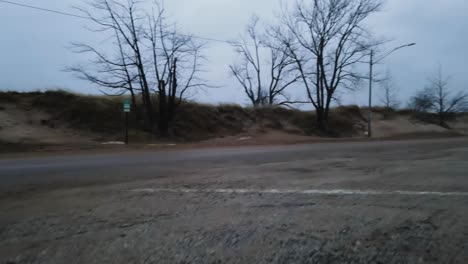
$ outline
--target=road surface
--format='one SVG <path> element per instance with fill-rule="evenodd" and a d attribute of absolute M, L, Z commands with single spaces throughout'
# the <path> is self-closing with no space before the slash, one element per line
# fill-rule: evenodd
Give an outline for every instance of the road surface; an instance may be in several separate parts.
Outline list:
<path fill-rule="evenodd" d="M 468 139 L 440 139 L 436 140 L 334 143 L 303 145 L 131 152 L 99 154 L 82 154 L 0 159 L 0 263 L 468 263 Z"/>

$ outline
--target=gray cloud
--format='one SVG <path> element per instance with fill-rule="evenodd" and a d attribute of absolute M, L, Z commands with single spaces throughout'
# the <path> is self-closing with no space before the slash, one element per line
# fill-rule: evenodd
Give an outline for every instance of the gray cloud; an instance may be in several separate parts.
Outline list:
<path fill-rule="evenodd" d="M 384 64 L 378 66 L 379 72 L 384 72 L 388 69 L 393 73 L 395 81 L 401 92 L 400 99 L 404 100 L 418 89 L 424 87 L 427 77 L 441 64 L 447 74 L 451 76 L 451 87 L 467 90 L 468 78 L 468 50 L 465 45 L 468 41 L 468 17 L 465 13 L 468 8 L 468 2 L 464 0 L 431 1 L 423 0 L 389 0 L 383 12 L 371 18 L 368 23 L 376 35 L 394 39 L 383 49 L 417 41 L 417 46 L 397 52 L 387 59 Z M 0 3 L 0 59 L 0 89 L 32 90 L 46 88 L 63 87 L 71 90 L 89 93 L 96 92 L 95 88 L 85 82 L 78 80 L 61 69 L 86 59 L 73 53 L 66 48 L 71 41 L 89 42 L 99 44 L 102 40 L 98 35 L 85 31 L 84 26 L 87 22 L 81 19 L 36 11 Z M 270 0 L 166 0 L 166 8 L 184 31 L 211 38 L 231 40 L 236 38 L 243 30 L 252 13 L 256 13 L 268 22 L 274 20 L 274 13 L 279 7 L 279 2 Z M 235 56 L 230 46 L 222 43 L 210 42 L 206 53 L 209 59 L 205 68 L 207 72 L 205 78 L 212 84 L 223 88 L 196 93 L 195 98 L 205 102 L 224 102 L 247 103 L 246 99 L 234 81 L 230 79 L 227 66 L 235 60 Z M 32 0 L 24 0 L 20 2 L 70 12 L 77 12 L 70 7 L 82 3 L 75 0 L 44 0 L 39 2 Z M 346 103 L 365 104 L 367 91 L 363 89 L 357 92 L 344 94 L 342 99 Z"/>

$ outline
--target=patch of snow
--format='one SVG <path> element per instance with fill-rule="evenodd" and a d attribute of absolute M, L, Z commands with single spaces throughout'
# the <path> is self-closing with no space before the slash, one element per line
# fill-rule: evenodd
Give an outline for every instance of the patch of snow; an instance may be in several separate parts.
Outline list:
<path fill-rule="evenodd" d="M 108 142 L 100 143 L 103 145 L 125 145 L 125 142 L 117 141 L 112 141 Z"/>

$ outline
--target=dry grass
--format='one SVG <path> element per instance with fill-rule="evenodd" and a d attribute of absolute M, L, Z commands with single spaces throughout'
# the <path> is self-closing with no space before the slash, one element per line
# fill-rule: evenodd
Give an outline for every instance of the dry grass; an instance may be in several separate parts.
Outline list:
<path fill-rule="evenodd" d="M 250 118 L 249 113 L 239 106 L 233 105 L 227 105 L 215 106 L 190 102 L 186 102 L 181 104 L 177 112 L 175 121 L 171 132 L 173 136 L 186 140 L 198 140 L 221 136 L 222 135 L 231 135 L 240 133 L 244 130 L 244 125 Z"/>
<path fill-rule="evenodd" d="M 186 101 L 181 104 L 177 112 L 175 121 L 172 125 L 171 134 L 173 138 L 185 141 L 200 140 L 235 135 L 245 132 L 255 126 L 259 132 L 273 130 L 302 135 L 316 135 L 320 133 L 316 130 L 315 113 L 289 109 L 281 107 L 264 107 L 260 108 L 244 107 L 233 104 L 212 105 Z M 22 93 L 14 92 L 0 92 L 0 103 L 12 103 L 25 108 L 42 110 L 46 112 L 53 117 L 45 122 L 53 127 L 55 123 L 65 122 L 72 128 L 108 135 L 122 132 L 122 102 L 125 97 L 96 96 L 76 94 L 61 90 L 54 91 Z M 356 106 L 334 108 L 330 114 L 330 133 L 322 136 L 350 136 L 356 133 L 355 122 L 361 119 L 360 109 Z M 143 122 L 135 110 L 131 115 L 131 129 L 137 133 L 142 130 Z M 156 116 L 158 107 L 154 106 Z"/>
<path fill-rule="evenodd" d="M 170 132 L 171 140 L 186 141 L 195 141 L 213 138 L 221 138 L 248 133 L 266 133 L 272 131 L 303 136 L 350 137 L 364 135 L 367 109 L 353 105 L 334 108 L 330 110 L 328 133 L 322 133 L 317 130 L 315 112 L 294 110 L 281 107 L 264 107 L 260 108 L 244 107 L 233 104 L 211 105 L 188 101 L 184 101 L 178 110 Z M 50 120 L 43 120 L 48 125 L 53 127 L 55 123 L 66 123 L 69 127 L 81 131 L 87 131 L 108 137 L 113 137 L 121 136 L 123 119 L 122 106 L 123 97 L 81 95 L 60 90 L 55 91 L 22 93 L 14 92 L 0 92 L 0 111 L 2 104 L 14 104 L 25 109 L 32 110 L 36 109 L 46 112 L 51 116 Z M 154 135 L 150 135 L 143 130 L 143 121 L 136 111 L 138 107 L 130 114 L 130 128 L 134 137 L 143 142 L 150 138 L 154 140 Z M 372 110 L 386 121 L 403 115 L 408 116 L 415 116 L 414 110 L 397 110 L 386 108 L 377 107 Z M 158 107 L 154 106 L 156 116 Z"/>
<path fill-rule="evenodd" d="M 179 108 L 173 130 L 173 134 L 177 137 L 189 140 L 193 139 L 200 140 L 212 138 L 231 136 L 250 131 L 252 128 L 256 127 L 258 132 L 265 132 L 271 130 L 278 130 L 292 133 L 308 135 L 312 134 L 313 129 L 314 117 L 313 113 L 293 110 L 277 107 L 263 107 L 261 108 L 243 107 L 233 104 L 209 105 L 190 102 L 185 102 Z"/>
<path fill-rule="evenodd" d="M 54 119 L 52 122 L 57 121 L 66 121 L 70 126 L 78 129 L 87 130 L 100 133 L 111 133 L 116 130 L 121 128 L 122 124 L 121 119 L 122 114 L 121 107 L 121 101 L 117 98 L 109 97 L 89 96 L 79 95 L 62 91 L 49 91 L 44 93 L 38 94 L 31 98 L 31 106 L 45 111 L 52 115 Z"/>

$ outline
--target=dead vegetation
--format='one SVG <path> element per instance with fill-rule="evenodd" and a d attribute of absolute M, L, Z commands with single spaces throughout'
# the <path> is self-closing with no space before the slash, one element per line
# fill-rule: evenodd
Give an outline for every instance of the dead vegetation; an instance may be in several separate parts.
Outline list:
<path fill-rule="evenodd" d="M 315 113 L 289 109 L 281 107 L 277 107 L 247 108 L 232 104 L 210 105 L 188 101 L 184 101 L 181 105 L 170 133 L 171 138 L 187 141 L 200 140 L 216 137 L 235 135 L 249 130 L 254 127 L 259 132 L 273 130 L 278 130 L 301 135 L 316 135 L 317 131 L 313 120 Z M 39 120 L 43 125 L 52 128 L 65 124 L 74 129 L 90 132 L 107 136 L 120 134 L 122 129 L 122 102 L 125 97 L 82 95 L 59 90 L 55 91 L 22 93 L 16 92 L 0 92 L 0 104 L 4 108 L 8 105 L 12 105 L 28 111 L 34 110 L 43 111 L 49 115 L 49 119 Z M 357 106 L 355 107 L 343 107 L 334 109 L 332 131 L 332 136 L 345 136 L 352 135 L 358 132 L 353 130 L 354 123 L 362 119 Z M 143 120 L 139 113 L 140 109 L 138 105 L 132 113 L 130 123 L 131 129 L 143 132 Z M 154 111 L 157 117 L 157 110 Z"/>
<path fill-rule="evenodd" d="M 164 141 L 179 142 L 190 142 L 214 139 L 228 139 L 237 137 L 256 138 L 273 138 L 294 137 L 302 140 L 308 137 L 364 137 L 367 121 L 365 117 L 368 109 L 355 106 L 343 106 L 332 109 L 330 113 L 330 132 L 325 134 L 320 130 L 315 122 L 315 112 L 295 110 L 277 106 L 261 107 L 243 107 L 233 104 L 210 105 L 187 101 L 183 101 L 169 132 L 169 137 L 164 139 L 145 131 L 145 121 L 138 103 L 130 115 L 130 135 L 132 142 L 141 143 Z M 32 144 L 72 142 L 89 142 L 122 141 L 123 119 L 122 103 L 125 97 L 121 96 L 106 96 L 82 95 L 58 90 L 54 91 L 21 93 L 17 92 L 0 92 L 0 99 L 0 122 L 0 139 L 4 142 L 19 142 Z M 422 133 L 429 132 L 442 133 L 446 130 L 429 122 L 437 120 L 426 117 L 422 119 L 417 113 L 411 110 L 396 110 L 378 107 L 373 109 L 376 116 L 375 128 L 384 137 L 401 134 Z M 155 116 L 159 115 L 156 104 Z M 28 134 L 20 134 L 29 129 Z M 17 140 L 12 140 L 16 135 L 18 130 Z M 458 123 L 455 127 L 462 127 Z"/>

